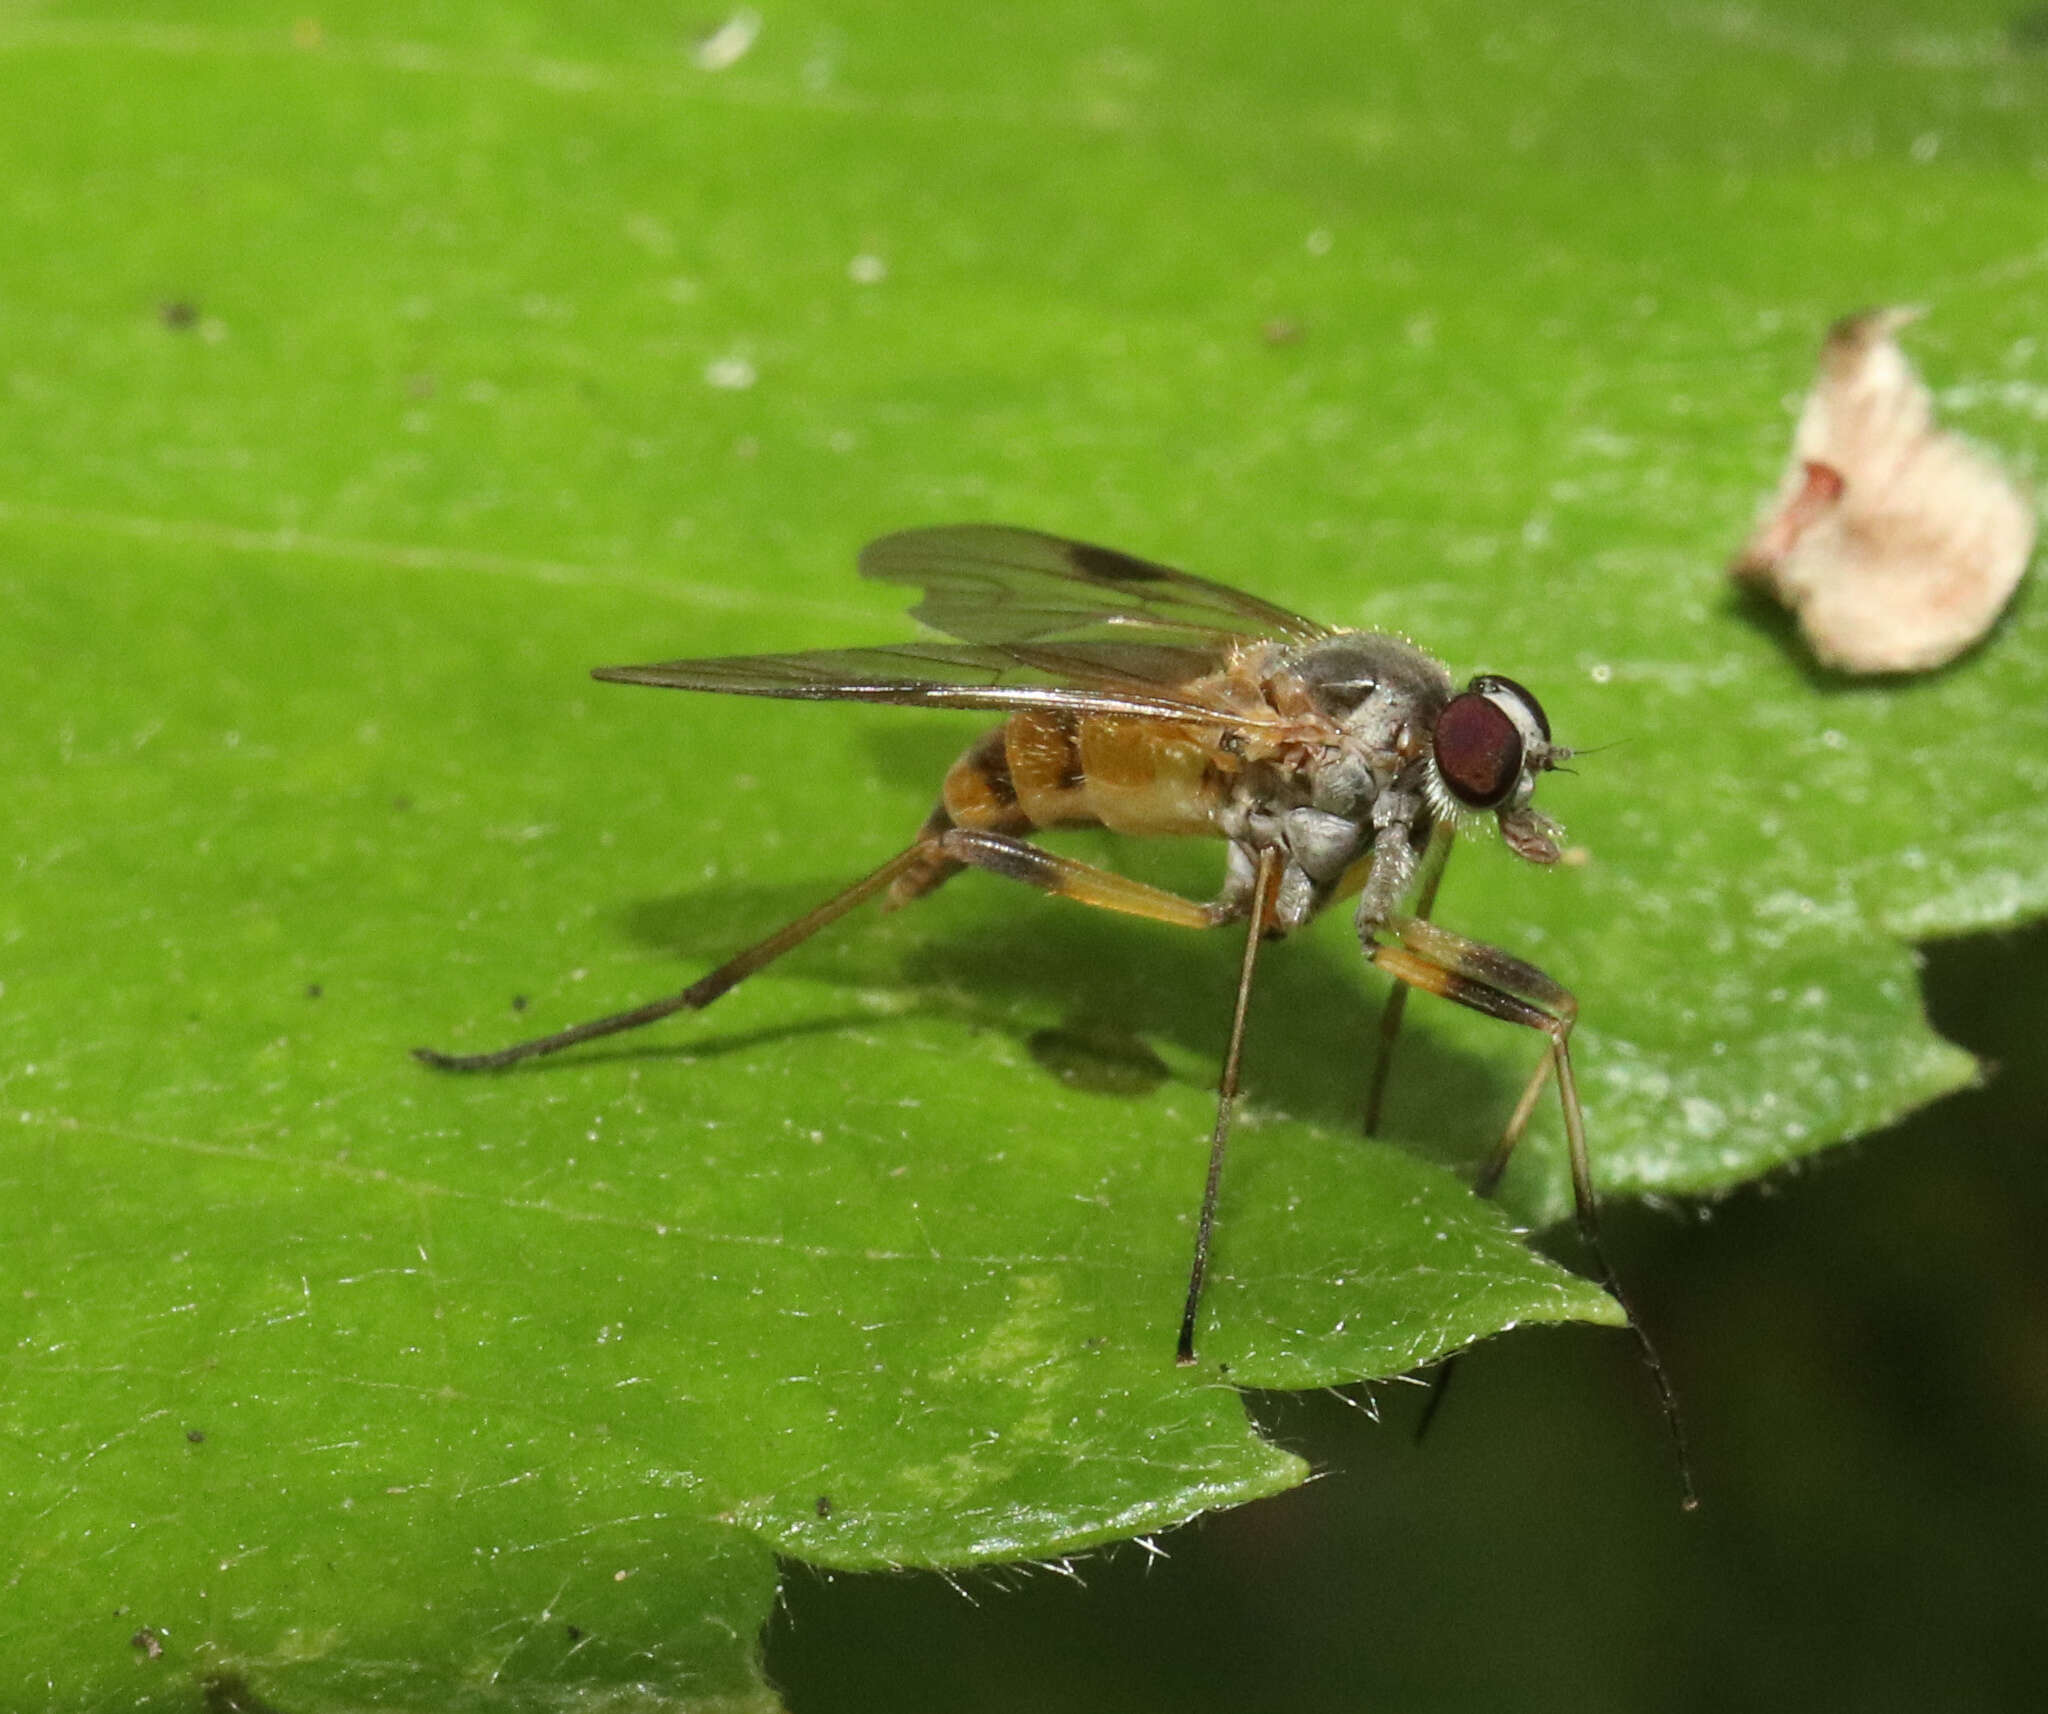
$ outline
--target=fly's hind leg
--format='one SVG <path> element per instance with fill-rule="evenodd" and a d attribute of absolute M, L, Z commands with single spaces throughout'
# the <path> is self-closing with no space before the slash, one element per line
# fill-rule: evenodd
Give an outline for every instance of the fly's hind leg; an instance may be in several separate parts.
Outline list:
<path fill-rule="evenodd" d="M 1524 1088 L 1500 1140 L 1479 1175 L 1477 1190 L 1487 1196 L 1496 1188 L 1548 1080 L 1555 1075 L 1564 1118 L 1577 1224 L 1604 1284 L 1621 1305 L 1655 1385 L 1677 1457 L 1687 1510 L 1697 1505 L 1681 1413 L 1665 1368 L 1621 1287 L 1600 1240 L 1583 1118 L 1569 1047 L 1578 1004 L 1570 992 L 1537 967 L 1495 947 L 1449 931 L 1417 916 L 1393 919 L 1382 931 L 1393 939 L 1368 941 L 1367 956 L 1402 984 L 1436 994 L 1488 1016 L 1540 1031 L 1548 1038 L 1548 1048 Z"/>
<path fill-rule="evenodd" d="M 656 1022 L 681 1012 L 701 1010 L 746 979 L 870 899 L 882 894 L 891 909 L 925 896 L 964 867 L 980 867 L 1083 902 L 1188 926 L 1206 927 L 1231 918 L 1227 906 L 1207 906 L 1047 852 L 1004 833 L 956 827 L 943 803 L 928 819 L 915 842 L 839 894 L 724 962 L 678 993 L 495 1051 L 463 1055 L 416 1047 L 414 1057 L 439 1070 L 492 1071 Z"/>
<path fill-rule="evenodd" d="M 954 864 L 970 866 L 1082 904 L 1183 927 L 1203 929 L 1219 926 L 1243 914 L 1241 907 L 1224 898 L 1207 904 L 1044 849 L 1022 838 L 977 828 L 953 827 L 938 836 L 937 850 Z"/>
<path fill-rule="evenodd" d="M 832 898 L 739 953 L 676 994 L 498 1050 L 470 1055 L 449 1054 L 426 1048 L 414 1048 L 414 1057 L 438 1070 L 494 1071 L 528 1059 L 551 1054 L 594 1039 L 636 1029 L 681 1012 L 703 1009 L 744 980 L 868 900 L 942 860 L 934 839 L 925 836 Z M 945 877 L 941 874 L 920 890 L 927 891 Z"/>
<path fill-rule="evenodd" d="M 1267 932 L 1278 932 L 1273 910 L 1283 868 L 1275 851 L 1263 851 L 1253 863 L 1234 864 L 1231 882 L 1217 900 L 1203 903 L 1046 850 L 1006 831 L 958 825 L 943 803 L 930 817 L 914 843 L 835 897 L 724 963 L 678 994 L 494 1052 L 460 1056 L 415 1048 L 416 1057 L 440 1070 L 493 1070 L 702 1007 L 877 894 L 892 908 L 923 896 L 963 868 L 973 867 L 1087 905 L 1188 928 L 1210 929 L 1248 916 L 1251 921 L 1219 1092 L 1205 1191 L 1177 1352 L 1181 1364 L 1193 1362 L 1193 1339 L 1213 1229 L 1221 1168 L 1238 1082 L 1246 1013 L 1258 946 Z"/>
<path fill-rule="evenodd" d="M 462 1056 L 416 1047 L 414 1057 L 439 1070 L 491 1071 L 650 1024 L 681 1012 L 701 1010 L 747 978 L 878 894 L 891 911 L 928 894 L 966 865 L 946 852 L 943 841 L 956 824 L 943 798 L 927 819 L 911 845 L 831 899 L 739 953 L 676 994 L 495 1051 Z M 953 772 L 966 780 L 963 790 L 970 805 L 996 824 L 1021 831 L 1029 826 L 1012 792 L 1000 787 L 1006 765 L 1002 761 L 1001 727 L 973 746 Z"/>
<path fill-rule="evenodd" d="M 949 773 L 944 794 L 910 846 L 833 898 L 725 962 L 677 994 L 493 1052 L 457 1056 L 419 1047 L 414 1056 L 437 1069 L 468 1071 L 495 1070 L 610 1035 L 632 1030 L 684 1011 L 701 1010 L 747 978 L 868 900 L 882 894 L 885 909 L 894 909 L 927 895 L 966 865 L 945 849 L 945 837 L 956 829 L 956 808 L 978 824 L 1015 834 L 1032 826 L 1018 799 L 1006 756 L 1004 726 L 985 733 L 960 759 Z"/>

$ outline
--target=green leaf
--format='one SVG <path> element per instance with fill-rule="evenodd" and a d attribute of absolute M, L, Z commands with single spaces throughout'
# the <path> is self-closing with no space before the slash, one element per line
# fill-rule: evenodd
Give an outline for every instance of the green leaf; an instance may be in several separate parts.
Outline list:
<path fill-rule="evenodd" d="M 1237 949 L 964 878 L 912 913 L 851 921 L 698 1018 L 491 1079 L 434 1077 L 405 1047 L 482 1048 L 666 992 L 880 861 L 912 835 L 973 719 L 660 696 L 585 681 L 593 663 L 901 638 L 908 622 L 849 569 L 860 541 L 899 525 L 986 515 L 1113 541 L 1531 683 L 1583 761 L 1542 796 L 1573 830 L 1574 862 L 1541 875 L 1481 841 L 1455 861 L 1438 917 L 1535 959 L 1573 987 L 1596 1175 L 1608 1195 L 1717 1191 L 1883 1123 L 1973 1075 L 1922 1020 L 1910 941 L 2035 915 L 2048 895 L 2048 617 L 2031 589 L 1984 649 L 1928 680 L 1851 686 L 1805 668 L 1784 626 L 1735 602 L 1716 568 L 1774 474 L 1819 328 L 1863 301 L 1930 302 L 1914 345 L 1956 420 L 2029 468 L 2042 437 L 2035 59 L 1988 36 L 1970 55 L 1927 51 L 1933 9 L 1897 8 L 1845 45 L 1825 21 L 1600 5 L 1387 16 L 1235 9 L 775 10 L 736 66 L 707 72 L 666 15 L 361 6 L 291 27 L 260 7 L 0 13 L 7 246 L 0 247 L 0 536 L 11 876 L 0 927 L 0 1329 L 0 1684 L 65 1707 L 259 1697 L 297 1707 L 563 1705 L 604 1689 L 692 1707 L 772 1706 L 753 1663 L 780 1553 L 846 1567 L 1055 1556 L 1299 1482 L 1301 1463 L 1252 1433 L 1232 1390 L 1391 1376 L 1522 1321 L 1618 1318 L 1610 1299 L 1518 1241 L 1569 1207 L 1556 1124 L 1543 1114 L 1494 1208 L 1464 1189 L 1534 1060 L 1519 1033 L 1423 1001 L 1411 1008 L 1386 1144 L 1356 1137 L 1378 989 L 1337 920 L 1264 961 L 1198 1369 L 1171 1355 Z M 1075 836 L 1073 850 L 1201 895 L 1217 853 Z"/>

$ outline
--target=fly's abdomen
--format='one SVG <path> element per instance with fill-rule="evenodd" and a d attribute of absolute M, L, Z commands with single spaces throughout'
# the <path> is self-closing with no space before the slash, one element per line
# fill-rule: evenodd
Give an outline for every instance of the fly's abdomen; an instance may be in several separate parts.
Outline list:
<path fill-rule="evenodd" d="M 1118 832 L 1153 835 L 1210 833 L 1229 784 L 1216 749 L 1178 723 L 1081 715 L 1065 711 L 1023 711 L 980 740 L 954 765 L 945 782 L 943 807 L 955 825 L 1019 834 L 1035 829 L 1098 823 Z"/>

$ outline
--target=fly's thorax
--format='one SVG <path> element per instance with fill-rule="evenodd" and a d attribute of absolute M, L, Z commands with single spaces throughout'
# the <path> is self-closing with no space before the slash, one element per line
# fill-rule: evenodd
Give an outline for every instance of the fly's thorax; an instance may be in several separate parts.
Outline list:
<path fill-rule="evenodd" d="M 1268 682 L 1275 706 L 1311 712 L 1341 730 L 1346 747 L 1371 760 L 1382 777 L 1389 777 L 1422 750 L 1439 711 L 1453 694 L 1453 681 L 1443 664 L 1397 636 L 1370 632 L 1341 632 L 1310 642 L 1292 653 Z"/>
<path fill-rule="evenodd" d="M 1336 861 L 1345 844 L 1338 824 L 1351 825 L 1350 857 L 1362 851 L 1404 785 L 1414 782 L 1427 760 L 1436 719 L 1453 694 L 1453 682 L 1443 664 L 1400 638 L 1373 632 L 1341 632 L 1296 647 L 1271 666 L 1265 687 L 1273 708 L 1299 723 L 1305 739 L 1292 753 L 1288 792 L 1265 792 L 1265 807 L 1279 812 L 1314 811 L 1314 818 L 1296 814 L 1297 844 L 1315 865 Z"/>
<path fill-rule="evenodd" d="M 1373 752 L 1364 747 L 1340 741 L 1311 757 L 1304 770 L 1308 785 L 1310 807 L 1323 813 L 1363 823 L 1370 822 L 1374 806 L 1387 783 L 1375 769 Z"/>

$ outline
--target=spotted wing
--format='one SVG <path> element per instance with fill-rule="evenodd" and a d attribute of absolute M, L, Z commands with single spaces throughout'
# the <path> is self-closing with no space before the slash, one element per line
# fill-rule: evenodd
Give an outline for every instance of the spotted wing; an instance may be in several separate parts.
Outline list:
<path fill-rule="evenodd" d="M 1237 590 L 1113 550 L 1022 529 L 992 525 L 962 525 L 907 531 L 878 539 L 861 552 L 860 571 L 865 578 L 920 587 L 924 596 L 911 612 L 924 623 L 965 642 L 998 646 L 1145 643 L 1217 654 L 1247 638 L 1305 640 L 1328 635 L 1328 628 Z"/>
<path fill-rule="evenodd" d="M 1216 672 L 1218 652 L 1159 643 L 1117 642 L 1008 646 L 937 643 L 667 662 L 595 669 L 600 680 L 791 699 L 856 701 L 986 710 L 1046 709 L 1216 725 L 1257 726 L 1277 723 L 1271 707 Z"/>

